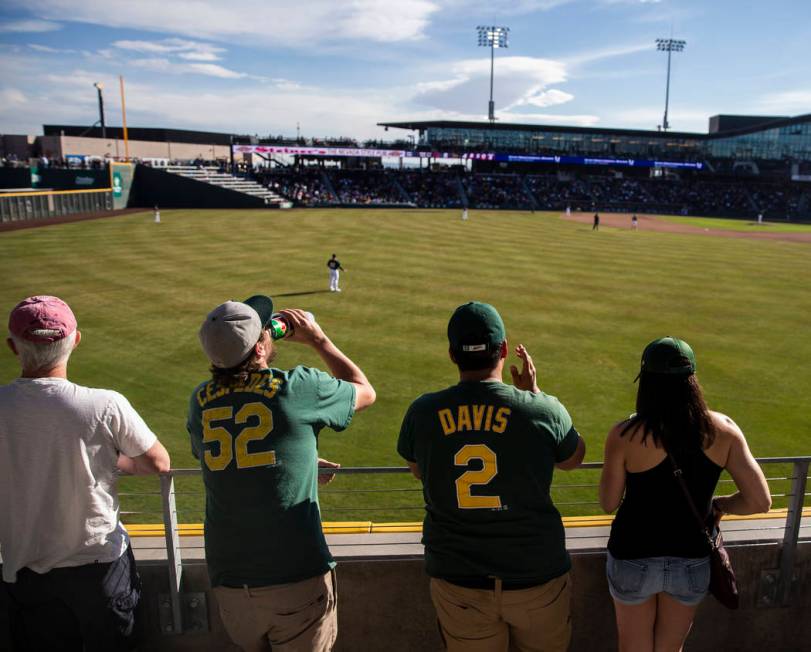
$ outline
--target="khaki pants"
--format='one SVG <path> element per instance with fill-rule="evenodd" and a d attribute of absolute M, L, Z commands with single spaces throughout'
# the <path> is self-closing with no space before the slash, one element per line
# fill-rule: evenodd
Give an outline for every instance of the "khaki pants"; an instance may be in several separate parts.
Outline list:
<path fill-rule="evenodd" d="M 268 652 L 272 648 L 273 652 L 329 652 L 335 643 L 337 632 L 337 595 L 335 573 L 333 569 L 323 575 L 290 584 L 252 588 L 234 588 L 218 586 L 213 589 L 226 630 L 232 641 L 248 652 Z"/>
<path fill-rule="evenodd" d="M 570 574 L 566 574 L 539 586 L 526 589 L 504 591 L 501 587 L 501 580 L 496 580 L 495 590 L 475 589 L 460 587 L 440 579 L 432 578 L 430 582 L 431 597 L 437 612 L 441 632 L 448 652 L 565 652 L 568 648 L 571 635 L 570 611 L 571 589 Z"/>

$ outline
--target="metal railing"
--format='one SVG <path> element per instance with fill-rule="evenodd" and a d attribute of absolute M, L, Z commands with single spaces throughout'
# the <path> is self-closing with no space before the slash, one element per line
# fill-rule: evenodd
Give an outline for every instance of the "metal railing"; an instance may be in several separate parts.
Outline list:
<path fill-rule="evenodd" d="M 801 530 L 811 527 L 802 523 L 805 497 L 811 495 L 807 490 L 811 456 L 798 457 L 761 458 L 756 461 L 767 471 L 775 470 L 773 475 L 766 473 L 774 503 L 785 503 L 785 511 L 776 510 L 762 526 L 737 528 L 730 521 L 723 529 L 728 540 L 731 534 L 756 531 L 768 533 L 763 539 L 738 544 L 763 543 L 764 539 L 780 547 L 780 563 L 772 582 L 776 586 L 769 604 L 789 605 Z M 345 467 L 337 469 L 321 469 L 319 473 L 352 476 L 362 488 L 334 489 L 324 486 L 319 490 L 322 512 L 355 515 L 376 511 L 387 516 L 413 512 L 415 523 L 421 521 L 424 509 L 419 483 L 409 477 L 404 479 L 407 484 L 393 487 L 390 476 L 405 476 L 410 473 L 407 467 Z M 160 475 L 160 492 L 149 491 L 121 492 L 123 498 L 161 498 L 160 512 L 147 510 L 122 511 L 123 520 L 144 520 L 160 514 L 162 518 L 171 611 L 171 625 L 166 628 L 167 632 L 179 633 L 183 632 L 181 594 L 183 569 L 177 499 L 190 497 L 202 504 L 205 495 L 202 490 L 177 489 L 175 479 L 201 478 L 201 469 L 176 469 Z M 554 500 L 562 513 L 580 510 L 600 511 L 596 497 L 597 482 L 580 482 L 576 473 L 573 482 L 565 483 L 558 474 L 552 486 L 553 493 L 574 492 L 579 496 L 588 491 L 596 495 L 592 500 Z M 390 523 L 377 527 L 352 521 L 343 528 L 336 524 L 326 532 L 395 532 L 407 530 L 410 524 Z M 369 494 L 389 494 L 397 505 L 368 506 Z M 329 503 L 361 495 L 364 507 L 334 507 Z M 373 487 L 361 480 L 365 477 L 389 476 L 385 487 Z M 594 472 L 602 468 L 602 463 L 583 463 L 578 471 Z M 725 494 L 724 486 L 734 487 L 731 479 L 721 478 L 716 494 Z M 187 511 L 203 516 L 203 507 L 190 507 Z M 597 525 L 607 525 L 611 517 L 595 518 Z M 785 523 L 768 524 L 785 516 Z M 792 470 L 780 474 L 789 465 Z M 193 534 L 202 535 L 197 527 Z M 577 520 L 564 517 L 565 522 Z M 152 525 L 153 536 L 158 534 Z M 594 539 L 592 535 L 584 538 Z"/>
<path fill-rule="evenodd" d="M 60 191 L 42 191 L 8 192 L 0 193 L 0 223 L 45 219 L 79 213 L 109 211 L 113 209 L 113 195 L 111 187 L 104 189 L 95 189 Z"/>

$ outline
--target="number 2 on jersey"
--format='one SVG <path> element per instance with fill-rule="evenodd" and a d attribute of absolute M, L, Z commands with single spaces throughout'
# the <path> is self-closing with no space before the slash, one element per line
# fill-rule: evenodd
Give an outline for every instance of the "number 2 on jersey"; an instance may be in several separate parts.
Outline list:
<path fill-rule="evenodd" d="M 470 444 L 462 447 L 454 457 L 454 465 L 459 466 L 468 466 L 471 460 L 479 460 L 483 463 L 481 470 L 469 470 L 463 473 L 456 481 L 457 504 L 460 509 L 501 509 L 501 496 L 473 495 L 471 491 L 472 486 L 487 485 L 498 473 L 496 454 L 487 446 L 483 444 Z"/>
<path fill-rule="evenodd" d="M 219 446 L 219 454 L 215 455 L 211 450 L 205 450 L 204 459 L 208 468 L 213 471 L 225 470 L 234 457 L 234 449 L 236 449 L 236 464 L 238 469 L 272 465 L 277 461 L 274 450 L 252 452 L 247 451 L 249 442 L 264 439 L 273 429 L 273 414 L 267 406 L 259 402 L 244 404 L 239 410 L 232 422 L 238 425 L 243 424 L 253 417 L 257 420 L 256 425 L 245 426 L 234 439 L 230 431 L 223 427 L 212 425 L 212 422 L 231 420 L 233 416 L 233 406 L 205 409 L 202 414 L 203 434 L 203 443 L 217 442 Z"/>

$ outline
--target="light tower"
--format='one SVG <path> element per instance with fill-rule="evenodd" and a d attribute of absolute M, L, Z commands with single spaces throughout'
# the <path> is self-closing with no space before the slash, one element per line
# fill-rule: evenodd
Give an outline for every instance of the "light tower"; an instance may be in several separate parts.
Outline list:
<path fill-rule="evenodd" d="M 478 45 L 484 47 L 490 47 L 491 51 L 490 92 L 490 96 L 488 108 L 488 116 L 491 123 L 495 121 L 495 112 L 493 96 L 494 62 L 494 52 L 495 48 L 508 48 L 508 40 L 509 27 L 501 26 L 477 26 L 478 38 Z"/>
<path fill-rule="evenodd" d="M 99 111 L 100 121 L 99 119 L 102 134 L 102 138 L 106 138 L 106 128 L 104 112 L 103 97 L 102 92 L 105 85 L 101 82 L 96 82 L 93 86 L 97 89 L 98 97 Z"/>
<path fill-rule="evenodd" d="M 669 38 L 665 39 L 660 38 L 656 40 L 657 50 L 667 52 L 667 70 L 666 93 L 666 99 L 664 115 L 662 126 L 662 131 L 667 131 L 669 127 L 668 118 L 669 92 L 670 79 L 671 59 L 672 52 L 682 52 L 686 44 L 686 41 Z"/>

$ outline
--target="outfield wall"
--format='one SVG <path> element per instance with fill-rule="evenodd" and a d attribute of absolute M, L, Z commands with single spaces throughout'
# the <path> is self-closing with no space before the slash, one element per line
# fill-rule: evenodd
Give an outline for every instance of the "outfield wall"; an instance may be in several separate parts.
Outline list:
<path fill-rule="evenodd" d="M 339 558 L 338 575 L 339 599 L 339 634 L 335 652 L 375 651 L 404 652 L 441 650 L 423 559 L 406 556 L 383 559 Z M 780 547 L 775 543 L 731 548 L 730 555 L 740 583 L 743 600 L 739 611 L 729 611 L 709 597 L 702 603 L 686 647 L 690 650 L 752 651 L 775 650 L 786 652 L 808 650 L 811 639 L 811 620 L 808 616 L 811 599 L 811 545 L 801 545 L 798 551 L 798 582 L 790 607 L 772 607 L 757 603 L 762 592 L 762 573 L 778 567 Z M 169 579 L 163 562 L 138 561 L 144 587 L 139 623 L 145 650 L 209 651 L 231 649 L 220 618 L 204 563 L 190 563 L 184 567 L 184 592 L 190 604 L 197 597 L 198 610 L 187 609 L 187 632 L 177 635 L 163 633 Z M 573 599 L 572 604 L 573 637 L 570 652 L 609 652 L 617 649 L 613 609 L 605 578 L 605 551 L 585 551 L 572 554 Z M 0 622 L 0 648 L 4 649 L 3 626 Z M 367 551 L 369 558 L 377 554 L 372 544 Z"/>
<path fill-rule="evenodd" d="M 143 165 L 136 166 L 128 207 L 152 208 L 156 205 L 162 208 L 206 208 L 210 209 L 249 208 L 268 208 L 261 198 L 252 196 Z"/>

